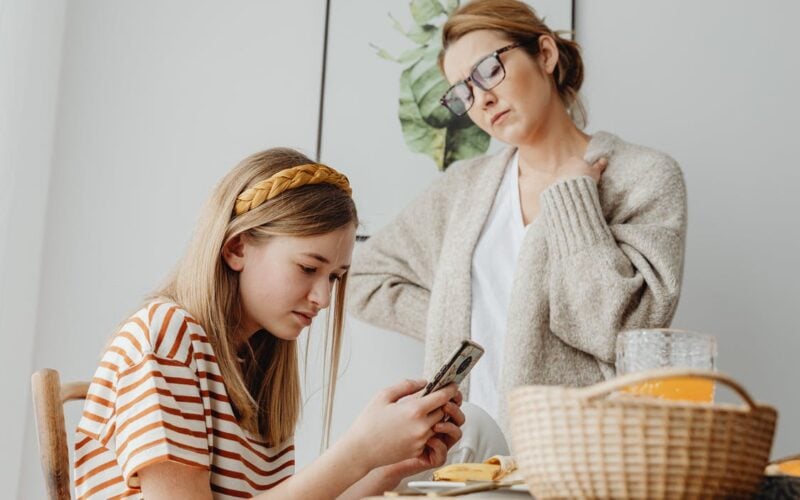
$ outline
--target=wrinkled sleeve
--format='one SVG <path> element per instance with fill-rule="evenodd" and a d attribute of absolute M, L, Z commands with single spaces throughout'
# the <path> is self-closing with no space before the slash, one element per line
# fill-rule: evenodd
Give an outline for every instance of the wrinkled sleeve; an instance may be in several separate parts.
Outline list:
<path fill-rule="evenodd" d="M 590 177 L 580 177 L 555 184 L 541 193 L 542 213 L 546 223 L 549 257 L 551 268 L 549 279 L 550 303 L 550 329 L 563 341 L 609 365 L 614 363 L 616 335 L 622 330 L 640 327 L 664 327 L 670 324 L 678 302 L 682 277 L 687 215 L 685 187 L 680 167 L 666 156 L 649 170 L 653 175 L 639 181 L 626 198 L 624 212 L 608 224 L 603 215 L 597 184 Z"/>
<path fill-rule="evenodd" d="M 400 213 L 398 217 L 366 241 L 357 245 L 348 279 L 348 300 L 350 312 L 356 317 L 370 323 L 420 339 L 424 338 L 431 288 L 446 226 L 448 181 L 446 173 L 435 182 Z"/>

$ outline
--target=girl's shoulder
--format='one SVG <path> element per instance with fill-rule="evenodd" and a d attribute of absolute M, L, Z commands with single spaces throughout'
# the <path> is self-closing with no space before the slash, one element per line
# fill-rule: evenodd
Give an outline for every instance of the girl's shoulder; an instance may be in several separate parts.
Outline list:
<path fill-rule="evenodd" d="M 154 357 L 164 362 L 168 362 L 189 366 L 196 350 L 211 350 L 206 334 L 202 327 L 184 307 L 168 301 L 156 300 L 147 304 L 132 315 L 122 324 L 110 342 L 103 359 L 114 358 L 115 364 L 132 366 L 149 357 Z"/>

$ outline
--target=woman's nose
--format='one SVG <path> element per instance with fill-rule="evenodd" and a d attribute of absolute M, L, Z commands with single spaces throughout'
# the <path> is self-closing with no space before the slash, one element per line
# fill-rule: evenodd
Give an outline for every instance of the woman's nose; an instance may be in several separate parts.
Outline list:
<path fill-rule="evenodd" d="M 494 93 L 490 90 L 484 90 L 476 86 L 473 87 L 474 106 L 478 109 L 484 110 L 488 108 L 496 103 L 496 97 Z"/>

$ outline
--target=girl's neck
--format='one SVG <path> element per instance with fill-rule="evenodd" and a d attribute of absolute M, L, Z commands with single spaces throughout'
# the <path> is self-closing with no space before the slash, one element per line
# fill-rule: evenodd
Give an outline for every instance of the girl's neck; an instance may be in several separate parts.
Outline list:
<path fill-rule="evenodd" d="M 563 106 L 558 103 L 539 127 L 528 136 L 524 142 L 518 145 L 520 174 L 530 173 L 549 174 L 553 175 L 557 173 L 559 166 L 572 156 L 584 157 L 590 136 L 579 130 L 567 113 Z"/>

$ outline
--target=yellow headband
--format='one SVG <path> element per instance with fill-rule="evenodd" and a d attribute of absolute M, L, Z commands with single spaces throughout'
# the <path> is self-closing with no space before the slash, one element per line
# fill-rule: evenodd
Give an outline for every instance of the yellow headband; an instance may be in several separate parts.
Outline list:
<path fill-rule="evenodd" d="M 306 185 L 324 183 L 335 185 L 351 196 L 352 191 L 347 177 L 335 170 L 325 165 L 319 164 L 304 164 L 280 171 L 269 178 L 261 181 L 246 190 L 237 197 L 234 212 L 236 216 L 240 215 L 254 209 L 269 200 L 288 190 Z"/>

